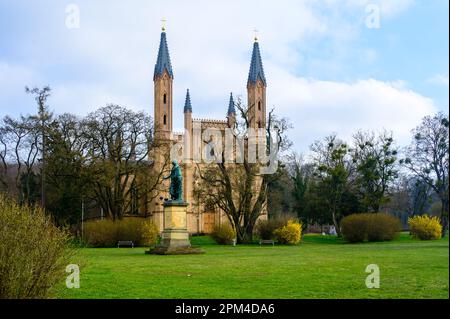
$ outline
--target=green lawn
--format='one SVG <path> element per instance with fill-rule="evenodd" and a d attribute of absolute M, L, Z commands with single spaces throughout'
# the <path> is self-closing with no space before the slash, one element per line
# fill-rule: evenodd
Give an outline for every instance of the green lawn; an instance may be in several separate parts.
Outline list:
<path fill-rule="evenodd" d="M 449 298 L 449 238 L 435 241 L 421 241 L 409 239 L 408 235 L 403 234 L 400 238 L 392 242 L 380 243 L 348 244 L 327 236 L 307 235 L 299 246 L 265 246 L 253 245 L 223 246 L 216 245 L 207 237 L 193 237 L 192 244 L 201 244 L 207 254 L 197 255 L 161 256 L 144 254 L 145 248 L 107 248 L 101 249 L 82 248 L 72 262 L 80 264 L 81 278 L 79 289 L 67 289 L 62 283 L 57 289 L 56 295 L 60 298 Z M 381 287 L 377 289 L 368 289 L 365 285 L 365 269 L 368 264 L 376 264 L 380 267 L 381 277 Z"/>

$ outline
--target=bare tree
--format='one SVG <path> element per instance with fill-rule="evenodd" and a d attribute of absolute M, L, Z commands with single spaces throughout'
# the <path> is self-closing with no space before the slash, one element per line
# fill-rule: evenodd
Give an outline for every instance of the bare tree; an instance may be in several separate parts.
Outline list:
<path fill-rule="evenodd" d="M 241 119 L 233 129 L 233 133 L 236 138 L 243 141 L 244 149 L 241 163 L 226 163 L 225 150 L 215 153 L 215 147 L 211 148 L 215 163 L 205 166 L 197 165 L 201 180 L 199 191 L 206 205 L 218 207 L 224 212 L 236 232 L 238 243 L 250 242 L 253 237 L 253 231 L 257 220 L 266 209 L 268 187 L 269 183 L 280 177 L 280 171 L 276 170 L 273 174 L 261 174 L 260 169 L 263 165 L 250 160 L 249 147 L 250 137 L 247 132 L 250 127 L 247 107 L 238 100 L 236 106 L 240 113 Z M 270 110 L 265 133 L 266 147 L 276 154 L 280 151 L 285 150 L 289 147 L 290 143 L 285 134 L 289 126 L 287 119 L 279 119 L 275 116 L 274 110 Z M 203 141 L 207 144 L 212 141 Z M 278 158 L 276 160 L 278 166 Z"/>
<path fill-rule="evenodd" d="M 0 127 L 0 189 L 8 190 L 8 181 L 7 183 L 8 176 L 8 169 L 7 158 L 9 150 L 8 146 L 9 146 L 7 138 L 8 138 L 8 135 L 6 129 L 2 124 Z"/>
<path fill-rule="evenodd" d="M 49 86 L 46 86 L 41 89 L 36 87 L 31 89 L 25 86 L 26 93 L 34 95 L 38 108 L 38 115 L 29 118 L 35 122 L 35 127 L 32 129 L 37 131 L 39 140 L 38 146 L 41 154 L 40 177 L 41 175 L 41 206 L 45 208 L 45 183 L 46 149 L 46 140 L 48 133 L 50 122 L 52 118 L 52 114 L 48 111 L 47 100 L 51 93 L 51 90 Z"/>
<path fill-rule="evenodd" d="M 430 186 L 439 197 L 442 204 L 441 212 L 442 236 L 445 236 L 448 225 L 449 201 L 449 118 L 442 113 L 439 113 L 433 116 L 426 116 L 422 121 L 421 125 L 413 130 L 413 141 L 406 151 L 406 157 L 402 162 L 418 179 Z"/>
<path fill-rule="evenodd" d="M 154 144 L 151 117 L 141 112 L 134 112 L 117 105 L 108 105 L 88 115 L 83 122 L 83 131 L 82 135 L 85 142 L 86 165 L 90 175 L 96 201 L 111 218 L 120 219 L 125 213 L 133 210 L 138 203 L 145 206 L 153 199 L 151 194 L 155 194 L 154 190 L 159 187 L 163 174 L 163 170 L 152 175 L 150 168 L 153 163 L 148 160 L 148 155 Z"/>
<path fill-rule="evenodd" d="M 22 116 L 17 120 L 5 115 L 3 122 L 4 140 L 8 143 L 10 150 L 6 157 L 15 165 L 15 191 L 17 193 L 20 202 L 30 204 L 34 201 L 34 197 L 32 194 L 32 188 L 35 177 L 35 170 L 37 162 L 37 158 L 39 153 L 38 142 L 39 138 L 34 121 L 31 117 Z M 11 194 L 15 192 L 11 190 L 10 189 Z"/>

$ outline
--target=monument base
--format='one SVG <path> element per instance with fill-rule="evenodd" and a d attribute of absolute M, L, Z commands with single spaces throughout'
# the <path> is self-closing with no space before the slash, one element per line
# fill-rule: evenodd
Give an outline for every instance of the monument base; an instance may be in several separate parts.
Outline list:
<path fill-rule="evenodd" d="M 175 254 L 199 254 L 204 252 L 200 247 L 192 247 L 189 238 L 189 234 L 187 230 L 186 209 L 188 205 L 186 202 L 170 201 L 164 202 L 164 220 L 165 226 L 160 243 L 154 248 L 146 252 L 146 254 L 172 255 Z"/>

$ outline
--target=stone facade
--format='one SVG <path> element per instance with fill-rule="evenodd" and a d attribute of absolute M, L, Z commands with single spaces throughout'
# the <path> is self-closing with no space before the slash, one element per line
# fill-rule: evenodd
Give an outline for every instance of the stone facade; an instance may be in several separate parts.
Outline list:
<path fill-rule="evenodd" d="M 212 165 L 203 163 L 199 164 L 192 162 L 193 153 L 197 151 L 203 151 L 202 146 L 193 141 L 193 128 L 201 128 L 202 132 L 207 129 L 219 130 L 223 133 L 226 128 L 234 126 L 236 119 L 236 112 L 232 95 L 231 94 L 226 118 L 222 120 L 204 119 L 197 119 L 192 116 L 192 108 L 189 91 L 187 91 L 184 109 L 184 126 L 185 132 L 181 133 L 173 132 L 173 74 L 165 31 L 163 30 L 161 38 L 154 76 L 154 112 L 155 140 L 158 147 L 150 154 L 154 158 L 153 169 L 158 170 L 162 168 L 173 145 L 190 138 L 190 143 L 183 142 L 184 147 L 182 151 L 188 154 L 188 160 L 180 161 L 183 177 L 183 193 L 184 199 L 188 204 L 186 221 L 188 232 L 193 233 L 210 233 L 215 225 L 229 223 L 225 213 L 214 207 L 207 207 L 202 203 L 201 198 L 195 198 L 194 190 L 200 178 L 197 166 Z M 252 128 L 264 128 L 266 124 L 266 80 L 264 75 L 258 42 L 255 38 L 247 87 L 249 114 L 249 121 Z M 168 198 L 167 192 L 156 195 L 150 206 L 150 212 L 152 217 L 161 230 L 166 227 L 163 212 L 164 198 Z M 169 189 L 168 181 L 164 181 L 164 189 Z M 268 218 L 265 212 L 261 218 Z"/>

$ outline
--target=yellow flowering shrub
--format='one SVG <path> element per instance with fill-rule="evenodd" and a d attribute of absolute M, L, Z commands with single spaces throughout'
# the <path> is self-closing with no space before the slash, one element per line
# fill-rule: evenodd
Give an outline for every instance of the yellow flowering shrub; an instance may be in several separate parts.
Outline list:
<path fill-rule="evenodd" d="M 298 222 L 294 220 L 289 220 L 285 226 L 279 228 L 274 231 L 274 234 L 277 240 L 280 244 L 297 244 L 300 242 L 301 238 L 302 227 L 301 223 Z"/>
<path fill-rule="evenodd" d="M 441 237 L 442 227 L 440 221 L 438 217 L 431 217 L 427 215 L 421 216 L 416 216 L 409 218 L 408 223 L 409 224 L 411 233 L 414 238 L 418 238 L 422 240 L 427 240 L 438 239 Z"/>
<path fill-rule="evenodd" d="M 214 240 L 219 244 L 225 245 L 232 244 L 233 241 L 236 237 L 236 233 L 234 229 L 230 225 L 226 224 L 219 226 L 215 226 L 213 231 L 211 235 Z"/>
<path fill-rule="evenodd" d="M 147 246 L 151 246 L 156 244 L 159 237 L 160 233 L 158 226 L 150 219 L 148 219 L 143 222 L 142 227 L 142 245 Z"/>

